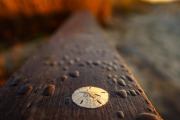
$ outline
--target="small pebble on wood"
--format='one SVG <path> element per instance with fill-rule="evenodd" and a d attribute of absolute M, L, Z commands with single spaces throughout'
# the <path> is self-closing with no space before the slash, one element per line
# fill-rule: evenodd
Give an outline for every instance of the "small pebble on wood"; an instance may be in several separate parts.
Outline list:
<path fill-rule="evenodd" d="M 130 76 L 126 76 L 126 78 L 130 81 L 134 81 L 132 77 Z"/>
<path fill-rule="evenodd" d="M 103 61 L 102 63 L 106 65 L 108 62 L 109 61 Z"/>
<path fill-rule="evenodd" d="M 54 94 L 55 90 L 55 85 L 49 84 L 51 85 L 46 86 L 46 87 L 43 92 L 42 95 L 46 96 L 50 96 Z"/>
<path fill-rule="evenodd" d="M 124 115 L 123 111 L 118 111 L 117 114 L 119 118 L 124 118 Z"/>
<path fill-rule="evenodd" d="M 58 63 L 55 61 L 51 61 L 53 62 L 50 62 L 51 67 L 52 66 L 56 66 Z"/>
<path fill-rule="evenodd" d="M 142 113 L 138 115 L 135 120 L 160 120 L 157 116 L 151 113 Z"/>
<path fill-rule="evenodd" d="M 117 78 L 117 75 L 113 75 L 113 78 Z"/>
<path fill-rule="evenodd" d="M 63 63 L 63 61 L 59 61 L 58 64 L 58 65 L 62 65 Z"/>
<path fill-rule="evenodd" d="M 62 58 L 65 60 L 69 60 L 69 56 L 67 55 L 66 55 Z"/>
<path fill-rule="evenodd" d="M 79 63 L 79 66 L 85 66 L 85 63 L 81 62 L 83 63 Z"/>
<path fill-rule="evenodd" d="M 116 78 L 112 78 L 112 81 L 115 83 L 117 83 L 117 79 Z"/>
<path fill-rule="evenodd" d="M 137 95 L 135 91 L 136 90 L 130 90 L 130 93 L 132 96 L 136 96 Z"/>
<path fill-rule="evenodd" d="M 117 65 L 113 65 L 113 68 L 116 72 L 118 69 Z"/>
<path fill-rule="evenodd" d="M 50 61 L 46 61 L 45 60 L 44 65 L 50 65 Z"/>
<path fill-rule="evenodd" d="M 135 90 L 136 94 L 138 95 L 142 94 L 137 90 Z"/>
<path fill-rule="evenodd" d="M 121 78 L 119 79 L 118 80 L 118 84 L 122 86 L 126 86 L 126 85 L 125 81 Z"/>
<path fill-rule="evenodd" d="M 27 84 L 25 85 L 24 85 L 18 90 L 18 94 L 21 95 L 27 95 L 31 92 L 33 87 L 31 86 L 33 85 Z"/>
<path fill-rule="evenodd" d="M 108 66 L 107 69 L 109 71 L 113 70 L 112 69 L 112 68 Z"/>
<path fill-rule="evenodd" d="M 126 78 L 123 74 L 121 77 L 124 81 Z"/>
<path fill-rule="evenodd" d="M 116 94 L 123 98 L 126 98 L 127 96 L 127 92 L 124 90 L 118 90 L 117 89 Z"/>
<path fill-rule="evenodd" d="M 95 61 L 92 63 L 96 66 L 101 65 L 101 61 L 97 60 L 99 61 Z"/>
<path fill-rule="evenodd" d="M 86 61 L 86 63 L 87 65 L 91 65 L 93 63 L 91 62 L 93 61 L 90 60 Z"/>
<path fill-rule="evenodd" d="M 130 94 L 130 92 L 128 91 L 126 91 L 129 96 Z"/>
<path fill-rule="evenodd" d="M 103 70 L 104 69 L 106 68 L 106 65 L 103 65 L 101 66 Z"/>
<path fill-rule="evenodd" d="M 116 65 L 119 63 L 117 62 L 119 61 L 115 60 L 112 62 Z"/>
<path fill-rule="evenodd" d="M 132 84 L 128 83 L 130 84 L 126 85 L 130 88 L 132 87 Z"/>
<path fill-rule="evenodd" d="M 79 71 L 72 71 L 74 72 L 70 72 L 69 75 L 72 77 L 79 77 L 80 73 L 79 75 Z"/>
<path fill-rule="evenodd" d="M 64 71 L 67 71 L 68 69 L 67 65 L 66 67 L 65 65 L 63 68 Z"/>
<path fill-rule="evenodd" d="M 111 66 L 114 64 L 112 62 L 108 62 L 108 65 Z"/>
<path fill-rule="evenodd" d="M 112 75 L 110 74 L 108 74 L 108 78 L 112 78 Z"/>
<path fill-rule="evenodd" d="M 61 78 L 62 81 L 64 81 L 68 79 L 68 76 L 67 75 L 63 75 Z"/>
<path fill-rule="evenodd" d="M 69 60 L 68 64 L 71 65 L 75 64 L 74 63 L 74 60 Z"/>
<path fill-rule="evenodd" d="M 76 60 L 74 61 L 79 62 L 80 60 L 80 58 L 78 57 L 74 59 Z"/>

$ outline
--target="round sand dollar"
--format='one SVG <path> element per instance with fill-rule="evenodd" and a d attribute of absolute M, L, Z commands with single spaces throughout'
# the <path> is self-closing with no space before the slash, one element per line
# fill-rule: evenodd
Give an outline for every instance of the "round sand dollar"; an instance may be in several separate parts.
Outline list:
<path fill-rule="evenodd" d="M 97 87 L 88 86 L 86 87 L 82 87 L 74 91 L 74 93 L 72 95 L 72 99 L 74 103 L 81 107 L 90 108 L 96 108 L 100 107 L 104 105 L 108 102 L 109 96 L 109 94 L 107 93 L 108 92 L 102 89 Z"/>

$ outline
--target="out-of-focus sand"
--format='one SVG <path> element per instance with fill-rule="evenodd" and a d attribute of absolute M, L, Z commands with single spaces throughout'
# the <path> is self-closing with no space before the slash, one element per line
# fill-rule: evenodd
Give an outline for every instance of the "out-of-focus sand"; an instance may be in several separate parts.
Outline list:
<path fill-rule="evenodd" d="M 180 43 L 180 3 L 163 4 L 151 6 L 148 12 L 139 14 L 140 13 L 128 14 L 129 15 L 116 14 L 111 21 L 111 28 L 106 30 L 111 39 L 111 43 L 116 46 L 119 51 L 122 55 L 125 60 L 144 89 L 147 95 L 165 120 L 176 120 L 180 119 L 180 79 Z M 144 11 L 144 8 L 141 10 Z"/>

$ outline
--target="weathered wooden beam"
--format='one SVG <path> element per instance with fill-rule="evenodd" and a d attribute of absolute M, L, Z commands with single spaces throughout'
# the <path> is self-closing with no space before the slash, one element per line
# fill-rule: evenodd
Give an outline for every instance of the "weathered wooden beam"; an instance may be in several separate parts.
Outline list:
<path fill-rule="evenodd" d="M 118 53 L 108 42 L 108 38 L 104 34 L 90 14 L 82 12 L 75 15 L 59 30 L 52 37 L 48 42 L 44 44 L 37 54 L 31 57 L 21 69 L 12 76 L 6 86 L 0 89 L 0 120 L 18 120 L 22 119 L 35 120 L 92 120 L 96 119 L 99 120 L 114 120 L 118 119 L 131 120 L 135 119 L 140 120 L 144 120 L 148 118 L 152 120 L 157 120 L 161 118 L 146 96 L 136 80 Z M 79 88 L 87 86 L 98 87 L 103 89 L 109 93 L 109 99 L 107 103 L 101 107 L 97 108 L 86 108 L 78 106 L 73 102 L 72 97 L 73 92 Z M 90 95 L 94 101 L 99 99 L 92 91 L 91 94 L 86 94 L 87 99 Z M 97 104 L 102 104 L 100 100 Z"/>

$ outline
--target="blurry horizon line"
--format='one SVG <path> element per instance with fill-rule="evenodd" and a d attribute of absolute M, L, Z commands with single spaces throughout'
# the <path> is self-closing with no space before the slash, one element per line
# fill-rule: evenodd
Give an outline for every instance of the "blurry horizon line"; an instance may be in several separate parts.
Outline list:
<path fill-rule="evenodd" d="M 153 3 L 165 3 L 179 1 L 177 0 L 143 0 L 141 1 L 145 1 Z"/>

